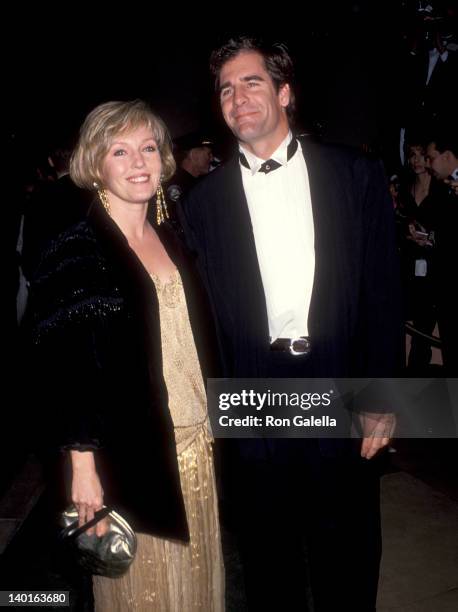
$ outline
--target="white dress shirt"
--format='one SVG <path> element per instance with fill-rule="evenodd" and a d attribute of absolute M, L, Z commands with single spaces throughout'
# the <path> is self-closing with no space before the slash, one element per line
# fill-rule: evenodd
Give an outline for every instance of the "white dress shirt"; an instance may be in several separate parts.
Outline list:
<path fill-rule="evenodd" d="M 295 338 L 308 335 L 308 317 L 315 270 L 314 231 L 312 208 L 308 174 L 300 143 L 296 152 L 291 159 L 287 161 L 287 147 L 292 139 L 291 131 L 271 157 L 280 164 L 280 167 L 266 174 L 258 171 L 264 161 L 240 146 L 250 167 L 241 166 L 243 184 L 252 224 L 258 260 L 265 294 L 271 342 L 279 338 Z"/>

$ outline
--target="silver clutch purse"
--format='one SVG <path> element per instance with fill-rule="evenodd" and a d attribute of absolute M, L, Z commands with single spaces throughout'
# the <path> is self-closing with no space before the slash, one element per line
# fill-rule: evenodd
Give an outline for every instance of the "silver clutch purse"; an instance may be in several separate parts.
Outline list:
<path fill-rule="evenodd" d="M 61 537 L 64 544 L 79 565 L 93 574 L 115 578 L 121 576 L 127 571 L 135 556 L 137 545 L 136 535 L 126 520 L 113 510 L 106 507 L 96 512 L 93 519 L 81 527 L 78 526 L 78 513 L 76 507 L 72 505 L 61 513 L 59 522 L 62 528 Z M 99 537 L 94 534 L 89 536 L 86 531 L 108 515 L 109 523 L 108 530 L 104 536 Z"/>

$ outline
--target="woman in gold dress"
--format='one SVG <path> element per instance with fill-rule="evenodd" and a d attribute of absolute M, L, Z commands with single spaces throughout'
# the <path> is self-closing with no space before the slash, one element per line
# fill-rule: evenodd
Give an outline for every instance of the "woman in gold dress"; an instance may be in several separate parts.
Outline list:
<path fill-rule="evenodd" d="M 39 380 L 48 397 L 54 428 L 51 439 L 71 458 L 70 498 L 77 507 L 80 525 L 86 523 L 106 503 L 126 517 L 138 535 L 137 557 L 124 576 L 114 579 L 94 575 L 93 586 L 96 612 L 157 611 L 170 612 L 224 610 L 224 578 L 212 452 L 212 444 L 201 365 L 212 366 L 212 337 L 198 278 L 180 242 L 167 226 L 161 181 L 170 178 L 175 168 L 166 128 L 144 102 L 109 102 L 96 107 L 85 120 L 71 163 L 71 177 L 78 186 L 99 192 L 86 220 L 61 235 L 48 248 L 31 289 L 30 314 Z M 155 201 L 155 223 L 148 222 L 148 204 Z M 107 524 L 101 520 L 94 529 L 97 536 L 103 535 Z"/>

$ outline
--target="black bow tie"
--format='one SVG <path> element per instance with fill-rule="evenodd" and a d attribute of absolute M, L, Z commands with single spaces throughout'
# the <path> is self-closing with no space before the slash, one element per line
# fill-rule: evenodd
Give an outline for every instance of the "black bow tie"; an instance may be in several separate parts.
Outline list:
<path fill-rule="evenodd" d="M 272 159 L 268 159 L 260 166 L 259 171 L 266 174 L 280 167 L 282 165 L 276 161 Z M 293 156 L 297 150 L 298 146 L 297 138 L 293 138 L 289 144 L 287 148 L 287 160 L 289 161 Z M 242 166 L 249 169 L 250 167 L 247 160 L 245 155 L 240 151 L 240 162 Z"/>

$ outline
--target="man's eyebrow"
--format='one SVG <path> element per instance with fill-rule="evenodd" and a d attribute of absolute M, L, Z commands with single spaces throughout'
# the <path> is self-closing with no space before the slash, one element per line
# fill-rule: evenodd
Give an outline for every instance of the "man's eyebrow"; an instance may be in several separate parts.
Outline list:
<path fill-rule="evenodd" d="M 245 76 L 240 79 L 240 80 L 244 82 L 253 81 L 258 81 L 262 82 L 266 80 L 265 79 L 259 75 L 255 74 L 252 75 Z M 227 87 L 231 85 L 231 81 L 226 81 L 219 86 L 219 90 L 220 92 Z"/>
<path fill-rule="evenodd" d="M 219 92 L 220 92 L 224 89 L 230 86 L 230 82 L 228 81 L 225 82 L 219 85 Z"/>
<path fill-rule="evenodd" d="M 249 75 L 245 77 L 241 77 L 243 78 L 241 80 L 246 82 L 247 81 L 255 80 L 258 81 L 262 81 L 266 80 L 259 75 L 255 74 L 253 75 Z"/>

